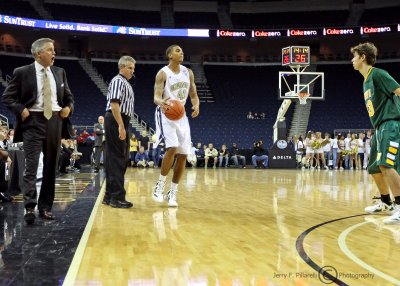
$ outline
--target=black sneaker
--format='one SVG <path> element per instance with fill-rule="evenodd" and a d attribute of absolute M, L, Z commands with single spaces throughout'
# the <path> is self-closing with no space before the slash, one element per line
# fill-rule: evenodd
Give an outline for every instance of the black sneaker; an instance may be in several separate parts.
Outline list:
<path fill-rule="evenodd" d="M 132 208 L 133 206 L 134 205 L 130 202 L 123 200 L 111 200 L 110 202 L 110 206 L 114 208 Z"/>

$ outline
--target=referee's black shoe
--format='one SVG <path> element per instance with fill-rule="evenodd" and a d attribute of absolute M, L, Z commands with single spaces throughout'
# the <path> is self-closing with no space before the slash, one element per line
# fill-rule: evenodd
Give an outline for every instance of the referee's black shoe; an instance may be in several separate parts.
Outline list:
<path fill-rule="evenodd" d="M 110 202 L 110 206 L 114 208 L 132 208 L 133 206 L 133 204 L 132 203 L 125 200 L 111 200 Z"/>

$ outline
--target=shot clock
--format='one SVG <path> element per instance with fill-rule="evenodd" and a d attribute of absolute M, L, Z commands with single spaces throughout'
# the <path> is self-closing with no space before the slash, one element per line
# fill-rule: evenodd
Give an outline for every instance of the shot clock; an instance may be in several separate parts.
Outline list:
<path fill-rule="evenodd" d="M 297 66 L 308 66 L 310 63 L 310 47 L 306 46 L 289 46 L 291 47 L 286 47 L 282 49 L 282 65 L 284 66 L 288 65 Z"/>

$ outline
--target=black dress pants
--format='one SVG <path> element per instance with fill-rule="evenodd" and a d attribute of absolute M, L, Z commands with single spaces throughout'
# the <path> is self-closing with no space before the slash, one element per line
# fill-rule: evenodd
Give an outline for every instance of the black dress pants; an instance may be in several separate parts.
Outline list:
<path fill-rule="evenodd" d="M 101 145 L 97 146 L 95 146 L 95 151 L 94 155 L 95 159 L 95 168 L 98 169 L 100 168 L 101 155 L 103 154 L 103 161 L 105 161 L 105 140 Z"/>
<path fill-rule="evenodd" d="M 58 163 L 61 142 L 62 120 L 59 116 L 59 112 L 53 112 L 52 117 L 48 120 L 43 116 L 43 112 L 31 112 L 30 115 L 21 125 L 23 137 L 23 144 L 25 156 L 25 171 L 22 189 L 25 201 L 25 208 L 34 208 L 38 203 L 38 210 L 51 211 L 54 199 L 55 191 L 55 176 Z M 41 151 L 43 154 L 43 175 L 40 193 L 38 200 L 36 186 L 38 165 Z"/>
<path fill-rule="evenodd" d="M 106 191 L 105 198 L 112 200 L 125 200 L 126 192 L 124 186 L 124 176 L 126 171 L 129 158 L 129 124 L 130 118 L 122 113 L 121 116 L 127 133 L 125 140 L 120 140 L 119 137 L 118 125 L 114 118 L 112 112 L 106 112 L 105 117 L 105 125 L 104 123 L 105 130 L 106 142 L 105 147 L 107 155 L 105 161 L 106 185 Z"/>

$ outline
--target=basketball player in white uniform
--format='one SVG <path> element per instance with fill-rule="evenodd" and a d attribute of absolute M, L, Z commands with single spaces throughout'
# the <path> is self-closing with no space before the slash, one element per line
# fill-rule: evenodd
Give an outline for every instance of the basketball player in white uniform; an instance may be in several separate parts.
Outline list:
<path fill-rule="evenodd" d="M 186 114 L 180 119 L 174 121 L 167 119 L 164 113 L 169 104 L 169 100 L 179 100 L 184 106 L 189 95 L 192 106 L 192 118 L 197 117 L 199 113 L 199 101 L 194 80 L 193 72 L 189 69 L 181 65 L 183 61 L 183 50 L 177 45 L 172 45 L 166 49 L 166 55 L 169 60 L 169 64 L 161 69 L 157 74 L 155 81 L 154 102 L 157 106 L 155 115 L 157 140 L 154 146 L 158 146 L 161 141 L 165 141 L 166 152 L 162 161 L 160 177 L 154 188 L 152 196 L 153 200 L 157 202 L 162 203 L 164 199 L 164 191 L 166 178 L 174 162 L 175 154 L 176 158 L 171 185 L 169 192 L 166 194 L 165 199 L 170 207 L 177 207 L 176 195 L 178 190 L 178 185 L 185 169 L 187 155 L 191 153 L 191 140 L 189 123 Z"/>

